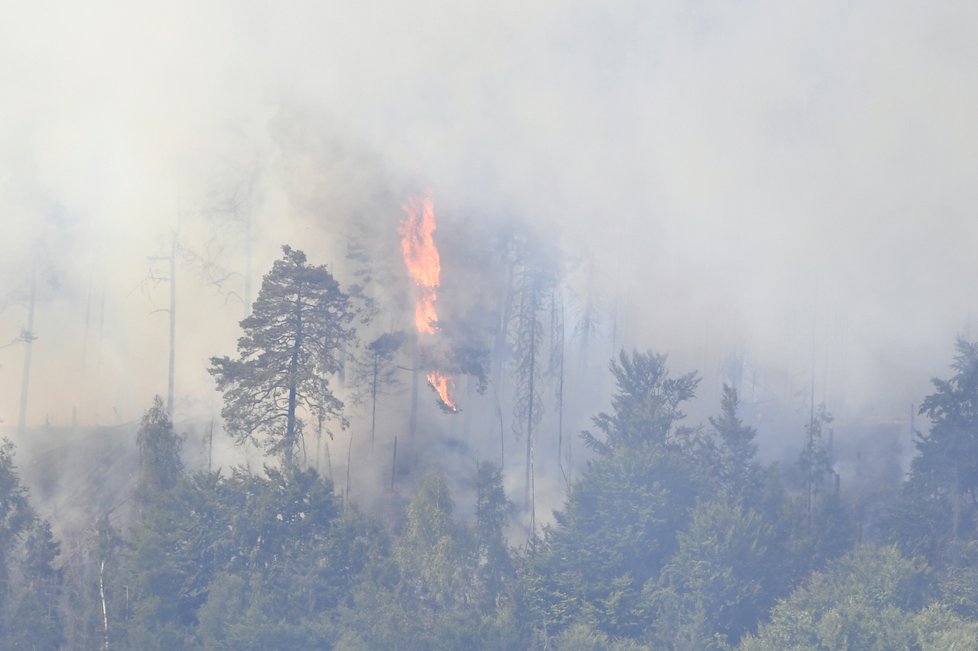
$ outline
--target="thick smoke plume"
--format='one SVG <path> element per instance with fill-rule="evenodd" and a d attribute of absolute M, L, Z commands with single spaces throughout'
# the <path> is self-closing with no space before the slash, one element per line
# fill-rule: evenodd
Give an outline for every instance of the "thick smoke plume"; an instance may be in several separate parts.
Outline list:
<path fill-rule="evenodd" d="M 410 311 L 409 282 L 399 268 L 398 225 L 404 198 L 428 189 L 437 202 L 444 269 L 439 304 L 448 329 L 479 321 L 482 308 L 506 301 L 497 239 L 510 230 L 543 244 L 542 260 L 559 259 L 564 330 L 575 355 L 567 388 L 591 399 L 573 405 L 564 428 L 571 439 L 606 399 L 606 360 L 620 347 L 666 351 L 678 373 L 697 368 L 705 378 L 693 422 L 715 412 L 721 382 L 739 384 L 765 443 L 798 447 L 810 402 L 826 402 L 843 432 L 857 418 L 909 430 L 909 407 L 929 391 L 928 377 L 942 372 L 954 334 L 972 332 L 978 193 L 978 72 L 978 9 L 973 3 L 845 2 L 694 5 L 683 2 L 506 2 L 477 4 L 437 1 L 288 4 L 213 2 L 144 3 L 120 9 L 117 3 L 22 3 L 8 9 L 0 29 L 0 233 L 0 420 L 10 434 L 18 423 L 26 339 L 33 339 L 26 421 L 28 427 L 132 423 L 167 384 L 170 283 L 177 282 L 175 418 L 203 433 L 221 409 L 206 369 L 209 356 L 232 352 L 247 305 L 283 242 L 298 246 L 348 284 L 362 283 L 401 318 Z M 461 380 L 453 436 L 481 420 L 511 440 L 512 385 L 490 386 L 483 397 L 485 413 L 463 407 L 478 388 Z M 348 246 L 355 240 L 371 260 L 386 260 L 365 280 Z M 403 422 L 405 394 L 382 407 L 383 422 Z M 439 458 L 420 437 L 398 454 Z M 345 465 L 339 438 L 331 444 L 331 464 Z M 34 329 L 26 331 L 32 283 L 35 287 Z M 221 440 L 219 462 L 241 460 Z M 387 460 L 377 466 L 377 486 L 389 480 Z M 418 429 L 442 413 L 420 414 Z M 556 427 L 552 409 L 540 427 Z"/>

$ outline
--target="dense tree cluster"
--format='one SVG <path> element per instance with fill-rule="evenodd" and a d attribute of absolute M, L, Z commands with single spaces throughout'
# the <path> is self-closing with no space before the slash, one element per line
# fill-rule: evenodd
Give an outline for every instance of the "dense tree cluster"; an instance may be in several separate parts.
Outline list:
<path fill-rule="evenodd" d="M 288 249 L 266 278 L 239 345 L 239 358 L 214 358 L 211 369 L 225 395 L 225 419 L 234 438 L 257 441 L 269 456 L 263 468 L 188 473 L 183 464 L 182 443 L 158 398 L 147 412 L 137 433 L 140 467 L 131 489 L 134 511 L 126 522 L 107 512 L 95 519 L 83 555 L 63 558 L 51 526 L 34 512 L 14 466 L 11 444 L 0 446 L 0 649 L 272 650 L 305 649 L 681 650 L 978 649 L 978 345 L 959 340 L 951 378 L 934 381 L 935 391 L 921 405 L 932 426 L 918 435 L 917 454 L 907 481 L 874 532 L 860 531 L 852 504 L 836 479 L 823 434 L 832 417 L 813 408 L 801 456 L 795 466 L 761 465 L 754 430 L 741 419 L 738 392 L 726 386 L 718 412 L 704 427 L 686 423 L 684 410 L 700 383 L 695 373 L 671 376 L 665 355 L 625 350 L 609 366 L 617 386 L 608 411 L 594 416 L 594 429 L 582 435 L 593 456 L 584 471 L 573 480 L 552 525 L 514 541 L 514 512 L 496 464 L 475 463 L 462 496 L 438 470 L 414 479 L 409 499 L 383 521 L 362 511 L 302 458 L 300 435 L 304 416 L 346 422 L 342 404 L 330 389 L 343 348 L 355 342 L 354 308 L 325 267 L 309 266 L 301 252 Z M 358 370 L 373 420 L 378 395 L 396 382 L 389 369 L 406 336 L 394 333 L 372 340 Z M 528 415 L 527 438 L 536 425 Z"/>

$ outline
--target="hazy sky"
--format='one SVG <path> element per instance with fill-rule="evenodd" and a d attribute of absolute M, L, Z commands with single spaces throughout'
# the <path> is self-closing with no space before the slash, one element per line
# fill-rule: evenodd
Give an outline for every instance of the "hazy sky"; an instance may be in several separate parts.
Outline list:
<path fill-rule="evenodd" d="M 342 251 L 339 229 L 362 206 L 380 178 L 394 188 L 422 183 L 457 214 L 519 214 L 579 259 L 594 259 L 596 281 L 626 343 L 671 353 L 676 367 L 715 375 L 725 354 L 739 351 L 769 384 L 803 386 L 816 368 L 818 390 L 835 408 L 882 417 L 901 414 L 928 389 L 928 376 L 945 372 L 956 333 L 978 335 L 973 325 L 978 233 L 978 4 L 971 2 L 834 1 L 806 2 L 445 2 L 6 2 L 0 35 L 0 346 L 16 338 L 24 326 L 32 259 L 40 268 L 30 423 L 68 422 L 76 404 L 84 422 L 135 419 L 166 386 L 166 314 L 166 286 L 139 285 L 175 227 L 197 251 L 213 236 L 198 216 L 222 190 L 252 178 L 256 273 L 265 270 L 283 242 L 293 242 L 324 263 Z M 208 410 L 206 358 L 232 351 L 241 307 L 218 296 L 186 265 L 178 274 L 187 307 L 180 322 L 178 397 L 196 395 L 195 410 Z M 16 423 L 24 346 L 0 348 L 0 419 Z"/>

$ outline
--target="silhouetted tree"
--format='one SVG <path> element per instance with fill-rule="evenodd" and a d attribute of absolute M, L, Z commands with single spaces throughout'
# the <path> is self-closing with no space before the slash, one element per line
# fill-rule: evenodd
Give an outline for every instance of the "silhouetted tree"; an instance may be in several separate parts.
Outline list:
<path fill-rule="evenodd" d="M 371 446 L 374 442 L 376 430 L 376 410 L 378 397 L 386 392 L 392 391 L 397 388 L 399 384 L 397 374 L 399 370 L 394 363 L 394 356 L 405 342 L 406 336 L 403 330 L 380 335 L 366 346 L 364 358 L 357 363 L 355 381 L 361 388 L 362 398 L 369 400 L 371 420 Z"/>
<path fill-rule="evenodd" d="M 342 352 L 356 337 L 351 324 L 355 314 L 350 301 L 326 267 L 309 265 L 303 252 L 283 246 L 284 255 L 265 276 L 251 315 L 240 322 L 245 334 L 238 341 L 238 359 L 212 357 L 210 371 L 224 395 L 225 405 L 222 411 L 229 432 L 239 443 L 249 441 L 280 457 L 284 467 L 289 470 L 296 468 L 295 451 L 302 442 L 303 412 L 327 419 L 337 419 L 343 429 L 349 423 L 342 415 L 343 404 L 329 388 L 328 378 L 342 369 Z"/>

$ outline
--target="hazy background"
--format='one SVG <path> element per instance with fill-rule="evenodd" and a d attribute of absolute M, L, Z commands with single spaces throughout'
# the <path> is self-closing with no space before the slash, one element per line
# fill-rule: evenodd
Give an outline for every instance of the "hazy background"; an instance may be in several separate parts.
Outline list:
<path fill-rule="evenodd" d="M 758 393 L 803 402 L 814 377 L 816 396 L 839 416 L 899 422 L 928 391 L 930 375 L 945 374 L 955 334 L 974 335 L 978 186 L 978 5 L 972 2 L 827 1 L 817 2 L 320 2 L 16 3 L 6 0 L 0 32 L 0 347 L 0 427 L 16 425 L 24 346 L 15 341 L 25 326 L 32 265 L 39 271 L 28 424 L 111 424 L 135 420 L 167 386 L 167 286 L 148 277 L 169 271 L 149 257 L 167 255 L 174 230 L 185 248 L 242 275 L 247 265 L 242 226 L 220 210 L 232 196 L 253 222 L 253 293 L 284 242 L 343 272 L 346 231 L 359 219 L 397 225 L 399 195 L 422 187 L 432 190 L 442 223 L 518 217 L 565 250 L 577 288 L 592 284 L 605 309 L 604 343 L 667 351 L 677 372 L 698 369 L 704 376 L 702 412 L 715 413 L 717 386 L 731 355 L 741 358 Z M 178 265 L 177 414 L 205 420 L 221 408 L 206 372 L 208 356 L 233 353 L 242 308 L 243 276 L 233 276 L 218 290 L 188 253 Z"/>

